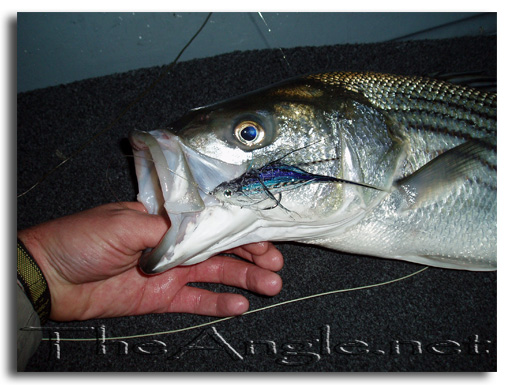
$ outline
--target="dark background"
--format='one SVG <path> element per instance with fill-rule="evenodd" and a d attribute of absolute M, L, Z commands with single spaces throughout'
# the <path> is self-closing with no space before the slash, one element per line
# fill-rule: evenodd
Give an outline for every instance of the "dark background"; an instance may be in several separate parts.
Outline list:
<path fill-rule="evenodd" d="M 404 371 L 496 371 L 496 272 L 481 273 L 430 268 L 412 277 L 388 285 L 336 294 L 292 303 L 195 329 L 174 333 L 125 340 L 129 346 L 128 355 L 107 343 L 106 354 L 99 354 L 97 342 L 62 342 L 59 360 L 52 343 L 43 341 L 27 367 L 29 371 Z M 418 75 L 439 71 L 447 72 L 480 70 L 496 76 L 496 36 L 296 48 L 284 50 L 289 66 L 284 63 L 281 51 L 272 49 L 232 53 L 180 63 L 147 95 L 116 122 L 112 123 L 124 108 L 136 99 L 162 73 L 163 67 L 143 69 L 17 94 L 17 136 L 18 194 L 24 192 L 57 164 L 74 153 L 96 133 L 108 128 L 69 161 L 17 201 L 18 229 L 108 202 L 136 199 L 137 189 L 127 136 L 132 129 L 149 130 L 165 126 L 191 108 L 228 98 L 300 74 L 333 70 L 366 70 Z M 317 293 L 384 282 L 421 270 L 422 265 L 347 254 L 294 244 L 278 244 L 287 261 L 281 273 L 285 287 L 277 297 L 269 298 L 217 285 L 200 285 L 214 290 L 240 292 L 247 296 L 253 309 Z M 152 315 L 66 323 L 48 322 L 51 327 L 105 327 L 107 337 L 167 331 L 205 323 L 216 318 L 179 314 Z M 95 338 L 95 331 L 62 330 L 60 338 Z"/>

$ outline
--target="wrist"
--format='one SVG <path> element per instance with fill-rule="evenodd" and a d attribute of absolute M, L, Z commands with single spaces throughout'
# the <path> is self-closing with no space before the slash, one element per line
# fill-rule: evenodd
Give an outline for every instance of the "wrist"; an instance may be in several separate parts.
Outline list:
<path fill-rule="evenodd" d="M 49 285 L 41 268 L 20 237 L 18 237 L 17 248 L 17 277 L 18 283 L 23 289 L 40 318 L 41 324 L 44 324 L 49 318 L 51 310 L 51 298 Z"/>

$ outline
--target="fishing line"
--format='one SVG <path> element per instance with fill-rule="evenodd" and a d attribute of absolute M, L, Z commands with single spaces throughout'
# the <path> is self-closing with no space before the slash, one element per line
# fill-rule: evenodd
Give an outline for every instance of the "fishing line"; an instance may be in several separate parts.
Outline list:
<path fill-rule="evenodd" d="M 117 123 L 138 103 L 152 91 L 173 68 L 185 51 L 196 38 L 206 25 L 212 14 L 212 12 L 210 12 L 198 30 L 181 50 L 172 63 L 165 67 L 157 79 L 146 89 L 137 96 L 135 100 L 128 104 L 106 127 L 100 130 L 84 143 L 68 157 L 44 174 L 38 181 L 25 191 L 17 196 L 17 198 L 24 196 L 45 180 L 58 169 L 69 161 L 76 157 L 79 154 L 100 136 L 112 128 Z"/>
<path fill-rule="evenodd" d="M 286 63 L 290 73 L 292 74 L 293 72 L 292 68 L 289 63 L 283 50 L 277 43 L 277 42 L 274 37 L 270 27 L 268 25 L 261 12 L 258 12 L 259 15 L 267 29 L 271 37 L 274 41 L 275 44 L 273 45 L 277 46 L 280 51 L 285 62 Z"/>
<path fill-rule="evenodd" d="M 369 289 L 396 283 L 415 276 L 427 270 L 430 266 L 425 266 L 419 270 L 401 277 L 378 283 L 356 287 L 341 289 L 319 293 L 285 301 L 248 311 L 238 316 L 231 316 L 210 321 L 205 323 L 172 330 L 151 333 L 114 337 L 107 337 L 101 340 L 120 340 L 150 337 L 169 334 L 173 334 L 196 329 L 227 321 L 237 317 L 241 317 L 294 303 L 326 296 L 348 292 Z M 79 342 L 97 341 L 99 338 L 60 338 L 60 341 Z M 44 341 L 50 341 L 50 338 L 43 338 Z"/>
<path fill-rule="evenodd" d="M 471 20 L 486 17 L 490 14 L 487 12 L 483 12 L 478 14 L 466 17 L 456 20 L 444 23 L 433 27 L 427 28 L 393 38 L 382 41 L 385 42 L 394 42 L 403 40 L 404 41 L 408 39 L 413 40 L 412 37 L 418 37 L 429 32 L 440 30 L 470 21 Z"/>

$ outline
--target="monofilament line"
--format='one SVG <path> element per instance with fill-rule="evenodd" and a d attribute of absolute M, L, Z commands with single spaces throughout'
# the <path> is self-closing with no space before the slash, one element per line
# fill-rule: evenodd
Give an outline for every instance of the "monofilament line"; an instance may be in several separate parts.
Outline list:
<path fill-rule="evenodd" d="M 260 308 L 248 311 L 239 316 L 232 316 L 218 319 L 204 323 L 178 329 L 151 333 L 114 337 L 110 337 L 102 338 L 102 340 L 120 340 L 150 337 L 169 334 L 173 334 L 181 332 L 188 331 L 224 322 L 237 317 L 241 317 L 278 307 L 293 303 L 312 299 L 325 296 L 354 291 L 369 289 L 396 283 L 415 276 L 427 270 L 430 267 L 426 266 L 414 272 L 401 277 L 383 282 L 356 287 L 334 290 L 302 297 L 285 301 Z M 60 341 L 78 342 L 97 341 L 97 338 L 60 338 Z M 42 338 L 46 341 L 52 340 L 49 338 Z"/>
<path fill-rule="evenodd" d="M 277 43 L 273 36 L 271 29 L 268 25 L 261 12 L 258 12 L 259 15 L 267 29 L 269 34 L 274 41 L 275 45 L 280 51 L 285 62 L 286 63 L 291 74 L 293 73 L 292 68 L 289 63 L 283 50 Z"/>

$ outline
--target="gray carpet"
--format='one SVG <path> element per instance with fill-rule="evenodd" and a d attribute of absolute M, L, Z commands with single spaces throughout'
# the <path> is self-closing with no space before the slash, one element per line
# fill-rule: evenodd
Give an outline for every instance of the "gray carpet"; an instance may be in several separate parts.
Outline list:
<path fill-rule="evenodd" d="M 56 353 L 55 342 L 44 341 L 29 363 L 28 371 L 496 371 L 496 273 L 479 273 L 431 268 L 397 283 L 366 289 L 339 293 L 283 305 L 199 328 L 131 339 L 125 337 L 174 330 L 217 320 L 213 318 L 180 314 L 165 314 L 63 323 L 51 322 L 46 326 L 70 327 L 60 333 L 60 338 L 93 338 L 91 342 L 60 342 L 60 358 Z M 441 40 L 287 49 L 288 67 L 277 50 L 238 52 L 179 64 L 143 99 L 71 160 L 18 200 L 18 227 L 22 228 L 57 217 L 117 200 L 135 200 L 137 192 L 132 160 L 123 154 L 131 154 L 127 136 L 132 129 L 150 130 L 168 125 L 189 109 L 224 99 L 300 74 L 333 70 L 369 70 L 406 74 L 479 70 L 496 76 L 496 36 Z M 23 192 L 64 158 L 72 154 L 97 132 L 109 126 L 122 110 L 159 76 L 162 68 L 148 68 L 19 94 L 17 99 L 18 193 Z M 202 285 L 213 289 L 245 293 L 254 309 L 313 294 L 385 282 L 419 271 L 422 265 L 345 254 L 317 248 L 285 243 L 277 245 L 285 255 L 285 266 L 281 273 L 285 287 L 277 297 L 269 298 L 226 287 Z M 103 347 L 95 338 L 102 335 L 103 329 L 106 337 L 120 336 L 125 343 L 109 341 Z"/>

